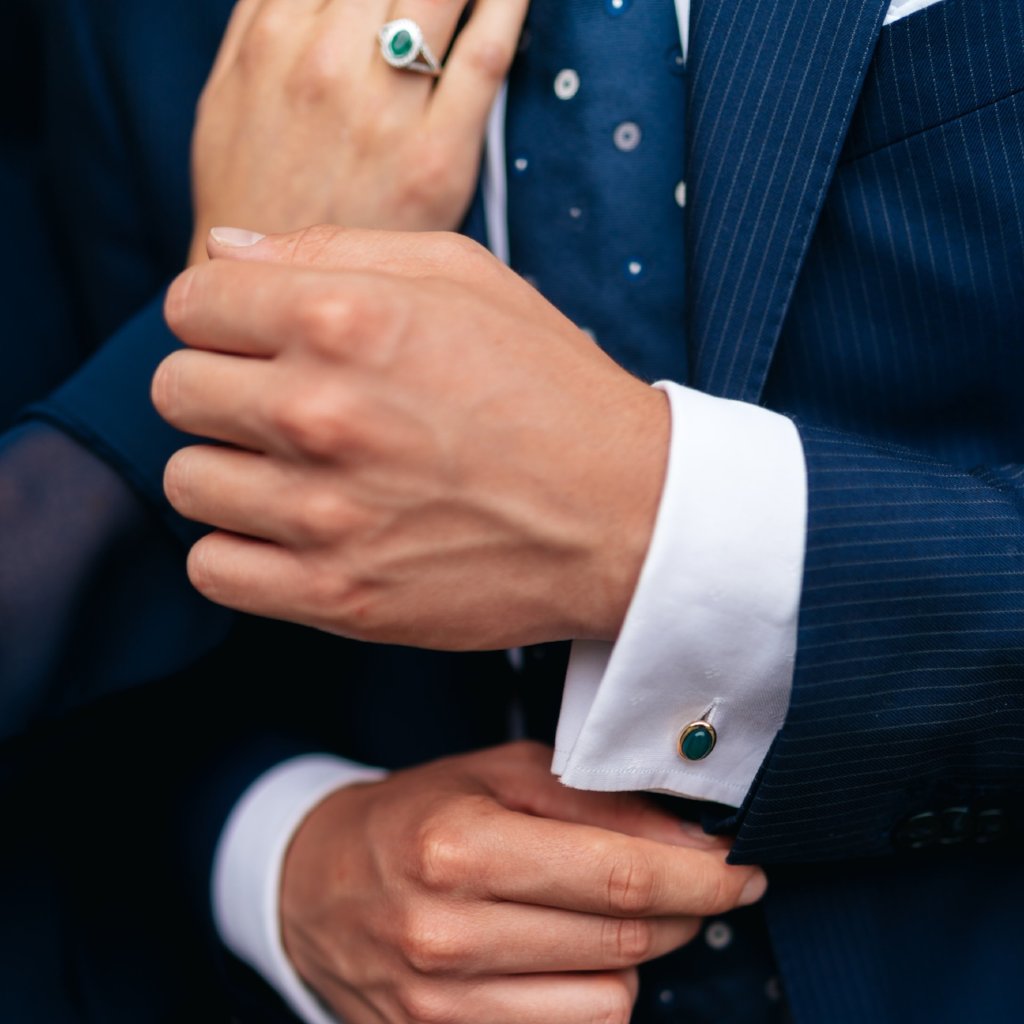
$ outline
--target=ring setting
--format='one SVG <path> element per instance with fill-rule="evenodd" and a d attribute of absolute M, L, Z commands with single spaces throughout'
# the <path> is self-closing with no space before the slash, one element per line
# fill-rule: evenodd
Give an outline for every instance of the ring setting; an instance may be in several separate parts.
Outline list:
<path fill-rule="evenodd" d="M 399 19 L 387 23 L 381 28 L 378 36 L 382 56 L 389 65 L 396 69 L 412 71 L 437 77 L 441 69 L 438 61 L 424 39 L 422 30 L 416 22 L 410 19 Z"/>

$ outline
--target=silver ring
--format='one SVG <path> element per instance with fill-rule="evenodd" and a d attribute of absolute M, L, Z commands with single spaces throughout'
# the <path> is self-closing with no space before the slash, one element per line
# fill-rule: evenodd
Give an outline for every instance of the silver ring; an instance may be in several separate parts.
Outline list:
<path fill-rule="evenodd" d="M 416 22 L 410 19 L 399 19 L 387 23 L 381 29 L 378 36 L 382 56 L 389 65 L 396 69 L 412 71 L 437 77 L 442 72 L 439 63 L 424 39 L 422 30 Z"/>

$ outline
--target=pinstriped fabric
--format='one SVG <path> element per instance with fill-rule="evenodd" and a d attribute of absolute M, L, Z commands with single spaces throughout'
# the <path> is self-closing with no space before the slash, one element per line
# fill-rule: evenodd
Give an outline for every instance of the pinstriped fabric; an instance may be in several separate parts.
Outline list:
<path fill-rule="evenodd" d="M 807 454 L 810 495 L 807 558 L 791 713 L 743 814 L 737 855 L 766 863 L 890 854 L 893 828 L 905 816 L 952 801 L 1020 807 L 1024 800 L 1024 198 L 1024 13 L 1018 0 L 990 0 L 982 16 L 968 0 L 949 0 L 884 30 L 785 323 L 764 396 L 767 404 L 795 415 Z"/>
<path fill-rule="evenodd" d="M 1024 947 L 1019 937 L 1019 866 L 1012 855 L 989 857 L 981 871 L 954 857 L 887 862 L 883 873 L 875 862 L 846 863 L 838 881 L 835 868 L 803 866 L 775 873 L 768 894 L 768 916 L 794 1019 L 802 1024 L 855 1024 L 893 1022 L 1016 1024 L 1020 1018 L 1019 970 Z"/>
<path fill-rule="evenodd" d="M 886 0 L 824 0 L 820 3 L 779 3 L 774 0 L 696 0 L 692 3 L 689 137 L 688 228 L 691 380 L 704 391 L 750 401 L 758 399 L 786 309 L 885 12 Z"/>
<path fill-rule="evenodd" d="M 947 464 L 825 428 L 802 428 L 812 490 L 796 684 L 790 714 L 744 820 L 738 851 L 764 861 L 844 859 L 890 853 L 892 827 L 907 815 L 933 806 L 937 789 L 954 784 L 1024 787 L 1024 531 L 1018 492 L 996 470 L 953 473 Z"/>

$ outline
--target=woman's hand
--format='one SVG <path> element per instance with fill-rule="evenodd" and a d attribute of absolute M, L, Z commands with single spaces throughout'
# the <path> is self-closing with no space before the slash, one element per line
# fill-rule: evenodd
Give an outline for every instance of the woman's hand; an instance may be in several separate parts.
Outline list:
<path fill-rule="evenodd" d="M 405 0 L 397 7 L 389 0 L 238 0 L 198 108 L 192 155 L 195 226 L 189 262 L 205 259 L 205 239 L 211 226 L 236 223 L 268 233 L 292 230 L 322 221 L 347 226 L 418 230 L 457 228 L 471 201 L 488 114 L 513 58 L 528 0 L 477 0 L 439 78 L 391 68 L 381 56 L 377 34 L 384 24 L 399 17 L 415 19 L 438 60 L 447 52 L 468 0 Z"/>

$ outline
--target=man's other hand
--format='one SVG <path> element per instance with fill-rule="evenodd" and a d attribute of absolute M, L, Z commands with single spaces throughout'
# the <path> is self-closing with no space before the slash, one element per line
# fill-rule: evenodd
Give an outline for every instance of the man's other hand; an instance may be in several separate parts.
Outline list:
<path fill-rule="evenodd" d="M 512 1024 L 627 1023 L 637 991 L 636 965 L 684 945 L 698 933 L 702 917 L 756 901 L 763 894 L 766 880 L 758 868 L 726 865 L 727 844 L 662 812 L 641 797 L 581 792 L 564 788 L 549 774 L 550 750 L 533 743 L 517 743 L 400 772 L 382 782 L 340 789 L 319 805 L 300 828 L 286 857 L 281 898 L 282 928 L 286 949 L 302 978 L 348 1024 Z"/>
<path fill-rule="evenodd" d="M 361 639 L 447 649 L 484 649 L 569 638 L 613 639 L 621 627 L 651 536 L 667 459 L 669 414 L 665 396 L 624 372 L 534 289 L 473 242 L 455 235 L 372 232 L 322 227 L 234 246 L 211 241 L 212 260 L 181 275 L 169 292 L 166 309 L 170 326 L 191 348 L 171 355 L 157 371 L 152 395 L 160 413 L 177 428 L 231 445 L 185 448 L 168 463 L 165 485 L 170 501 L 182 514 L 219 528 L 193 548 L 188 568 L 195 586 L 213 600 L 256 614 L 289 619 Z"/>

